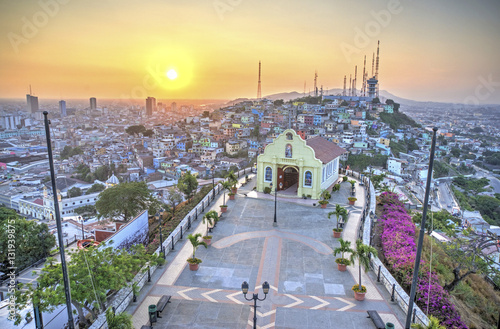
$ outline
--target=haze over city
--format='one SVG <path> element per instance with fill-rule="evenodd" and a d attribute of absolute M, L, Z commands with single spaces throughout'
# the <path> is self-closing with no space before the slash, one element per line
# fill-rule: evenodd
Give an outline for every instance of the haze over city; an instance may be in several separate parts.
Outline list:
<path fill-rule="evenodd" d="M 361 71 L 365 54 L 369 73 L 373 54 L 380 39 L 380 87 L 397 96 L 421 101 L 466 102 L 470 95 L 483 104 L 500 103 L 499 29 L 500 3 L 495 0 L 472 2 L 464 0 L 429 1 L 282 1 L 231 1 L 227 0 L 174 2 L 170 1 L 65 1 L 48 0 L 39 2 L 1 1 L 0 6 L 0 98 L 24 98 L 32 84 L 34 92 L 40 99 L 103 98 L 130 98 L 143 99 L 149 96 L 172 99 L 232 99 L 241 97 L 256 98 L 258 62 L 262 60 L 262 95 L 289 91 L 308 92 L 313 88 L 314 71 L 318 71 L 318 84 L 325 88 L 342 88 L 344 75 L 354 74 L 354 65 Z M 174 69 L 176 76 L 165 74 Z"/>

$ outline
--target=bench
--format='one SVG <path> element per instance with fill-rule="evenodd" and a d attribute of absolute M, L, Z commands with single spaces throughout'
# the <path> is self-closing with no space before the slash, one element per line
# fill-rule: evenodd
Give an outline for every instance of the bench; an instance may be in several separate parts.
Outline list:
<path fill-rule="evenodd" d="M 380 316 L 376 310 L 369 310 L 367 311 L 368 315 L 368 318 L 371 318 L 377 329 L 385 329 L 385 325 L 383 321 Z"/>
<path fill-rule="evenodd" d="M 143 325 L 142 324 L 141 329 L 153 329 L 153 327 L 148 325 Z"/>
<path fill-rule="evenodd" d="M 170 295 L 163 295 L 160 299 L 157 304 L 157 317 L 160 318 L 161 318 L 160 314 L 165 308 L 168 302 L 169 304 L 171 297 Z"/>

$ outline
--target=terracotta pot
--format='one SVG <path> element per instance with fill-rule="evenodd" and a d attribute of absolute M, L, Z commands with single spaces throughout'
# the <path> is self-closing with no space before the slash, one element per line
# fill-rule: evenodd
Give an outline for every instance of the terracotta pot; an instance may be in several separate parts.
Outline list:
<path fill-rule="evenodd" d="M 340 264 L 336 264 L 338 265 L 338 270 L 343 272 L 346 271 L 347 265 Z"/>
<path fill-rule="evenodd" d="M 221 207 L 221 213 L 226 213 L 227 209 L 227 207 Z"/>
<path fill-rule="evenodd" d="M 189 269 L 192 271 L 197 271 L 199 267 L 199 264 L 190 264 L 189 262 Z"/>
<path fill-rule="evenodd" d="M 327 204 L 321 204 L 321 208 L 324 209 L 326 208 Z"/>
<path fill-rule="evenodd" d="M 234 195 L 229 195 L 229 199 L 231 200 L 235 200 L 235 195 L 233 194 Z"/>
<path fill-rule="evenodd" d="M 355 203 L 355 201 L 349 201 L 349 205 L 354 205 Z"/>
<path fill-rule="evenodd" d="M 336 238 L 340 238 L 341 237 L 341 233 L 343 232 L 339 232 L 333 231 L 333 237 Z"/>
<path fill-rule="evenodd" d="M 237 192 L 237 188 L 233 188 L 231 189 L 232 193 L 236 194 Z"/>
<path fill-rule="evenodd" d="M 365 298 L 366 293 L 364 293 L 354 292 L 355 296 L 355 299 L 359 301 L 363 301 Z"/>
<path fill-rule="evenodd" d="M 211 240 L 213 239 L 203 239 L 206 244 L 209 245 L 211 244 Z"/>

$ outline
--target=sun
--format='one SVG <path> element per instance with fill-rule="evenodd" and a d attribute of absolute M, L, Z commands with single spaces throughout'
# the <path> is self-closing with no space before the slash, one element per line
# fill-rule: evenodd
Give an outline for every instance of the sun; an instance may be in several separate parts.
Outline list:
<path fill-rule="evenodd" d="M 170 70 L 166 72 L 166 76 L 171 80 L 175 80 L 178 76 L 177 72 L 173 69 L 170 69 Z"/>

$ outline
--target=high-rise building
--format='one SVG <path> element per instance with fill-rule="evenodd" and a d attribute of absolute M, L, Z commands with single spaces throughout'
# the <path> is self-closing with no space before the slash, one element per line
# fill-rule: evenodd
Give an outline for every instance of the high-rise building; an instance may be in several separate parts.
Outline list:
<path fill-rule="evenodd" d="M 61 117 L 65 117 L 67 116 L 66 107 L 66 102 L 64 100 L 60 100 L 62 101 L 59 101 L 59 105 L 60 113 Z"/>
<path fill-rule="evenodd" d="M 91 98 L 90 99 L 90 109 L 92 110 L 96 110 L 97 106 L 96 105 L 96 99 L 97 98 L 93 97 Z"/>
<path fill-rule="evenodd" d="M 146 100 L 146 114 L 147 116 L 151 116 L 156 107 L 156 99 L 153 97 L 148 97 Z"/>
<path fill-rule="evenodd" d="M 26 95 L 27 101 L 27 109 L 29 113 L 34 113 L 38 111 L 39 111 L 38 97 L 28 94 Z"/>

